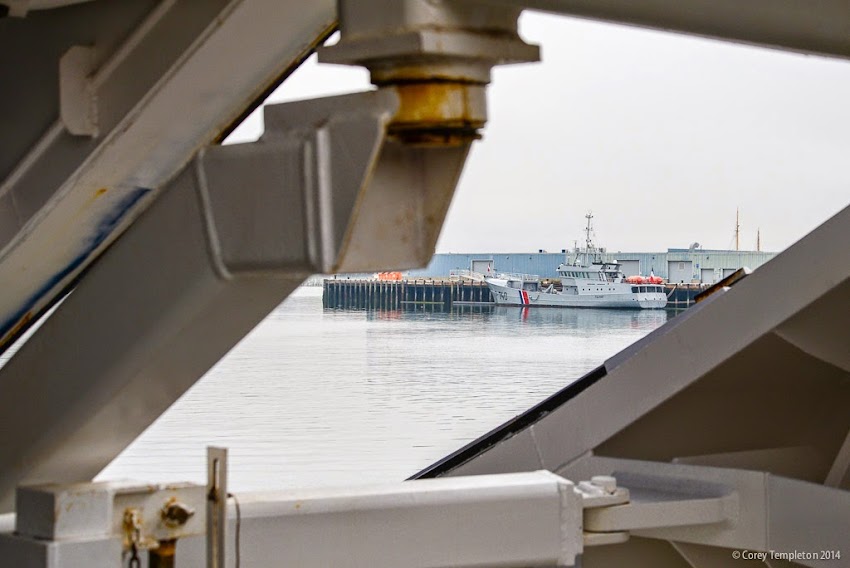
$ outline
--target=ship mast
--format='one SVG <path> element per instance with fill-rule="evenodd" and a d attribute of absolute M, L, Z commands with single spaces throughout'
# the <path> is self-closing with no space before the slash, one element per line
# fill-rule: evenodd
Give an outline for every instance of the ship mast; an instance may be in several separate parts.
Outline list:
<path fill-rule="evenodd" d="M 593 243 L 592 238 L 592 224 L 593 214 L 589 211 L 585 216 L 587 220 L 587 225 L 585 230 L 586 234 L 585 262 L 585 264 L 589 266 L 592 262 L 590 256 L 592 252 L 595 259 L 595 252 Z"/>
<path fill-rule="evenodd" d="M 736 208 L 736 212 L 735 235 L 735 250 L 738 251 L 740 250 L 739 245 L 740 233 L 739 212 L 739 208 Z"/>
<path fill-rule="evenodd" d="M 757 237 L 756 246 L 756 250 L 760 252 L 761 251 L 760 238 L 760 228 L 758 228 L 757 231 Z"/>

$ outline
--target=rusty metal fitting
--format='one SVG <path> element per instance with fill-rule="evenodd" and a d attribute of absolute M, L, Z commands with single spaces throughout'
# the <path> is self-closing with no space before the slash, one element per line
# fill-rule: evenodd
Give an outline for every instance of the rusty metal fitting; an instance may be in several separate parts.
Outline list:
<path fill-rule="evenodd" d="M 163 507 L 160 512 L 162 522 L 169 528 L 176 528 L 185 525 L 191 517 L 195 514 L 195 510 L 175 498 L 171 498 Z"/>
<path fill-rule="evenodd" d="M 174 568 L 175 564 L 176 548 L 177 539 L 169 539 L 159 541 L 157 546 L 149 551 L 149 568 Z"/>
<path fill-rule="evenodd" d="M 364 66 L 370 71 L 371 81 L 381 89 L 394 89 L 398 95 L 400 108 L 389 124 L 388 135 L 406 144 L 436 146 L 460 146 L 480 137 L 479 132 L 486 122 L 485 85 L 490 82 L 492 66 L 539 60 L 539 47 L 524 42 L 518 35 L 517 20 L 522 9 L 515 6 L 478 3 L 466 5 L 438 0 L 340 0 L 338 4 L 341 38 L 337 44 L 319 48 L 319 59 L 323 62 Z"/>
<path fill-rule="evenodd" d="M 128 508 L 124 510 L 122 521 L 122 528 L 123 544 L 124 548 L 128 548 L 134 544 L 138 546 L 141 540 L 141 529 L 143 523 L 140 510 L 136 508 Z"/>
<path fill-rule="evenodd" d="M 407 144 L 449 146 L 463 144 L 480 137 L 479 130 L 486 123 L 486 102 L 484 85 L 470 83 L 437 81 L 424 82 L 407 82 L 385 87 L 394 89 L 399 97 L 399 108 L 389 125 L 389 135 Z"/>

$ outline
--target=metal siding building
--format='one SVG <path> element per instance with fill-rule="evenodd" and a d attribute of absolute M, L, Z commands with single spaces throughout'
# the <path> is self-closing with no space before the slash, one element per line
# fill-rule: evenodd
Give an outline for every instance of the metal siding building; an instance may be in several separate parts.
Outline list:
<path fill-rule="evenodd" d="M 434 255 L 426 268 L 408 271 L 408 277 L 420 277 L 427 276 L 440 277 L 447 276 L 454 272 L 471 269 L 474 261 L 491 261 L 495 271 L 534 274 L 544 277 L 555 277 L 557 268 L 565 259 L 565 253 L 491 253 L 456 254 L 452 253 Z"/>
<path fill-rule="evenodd" d="M 672 248 L 665 252 L 607 252 L 602 255 L 604 260 L 629 261 L 629 274 L 635 273 L 635 260 L 641 275 L 654 274 L 668 280 L 668 263 L 674 262 L 677 272 L 680 263 L 684 264 L 682 271 L 675 274 L 678 281 L 693 282 L 706 281 L 713 275 L 713 282 L 720 280 L 726 271 L 740 268 L 744 266 L 755 269 L 774 257 L 776 253 L 768 252 L 716 250 L 697 249 L 693 251 Z M 470 270 L 474 261 L 491 261 L 495 271 L 534 274 L 544 277 L 557 277 L 557 267 L 565 262 L 566 252 L 552 253 L 487 253 L 458 254 L 452 253 L 435 255 L 426 268 L 407 272 L 409 277 L 443 277 L 459 270 Z"/>

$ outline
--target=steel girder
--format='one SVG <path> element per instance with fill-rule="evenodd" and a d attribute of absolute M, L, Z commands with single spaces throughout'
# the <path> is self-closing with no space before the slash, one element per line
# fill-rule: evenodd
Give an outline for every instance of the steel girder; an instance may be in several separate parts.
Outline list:
<path fill-rule="evenodd" d="M 521 7 L 578 17 L 681 33 L 779 49 L 846 59 L 850 57 L 850 5 L 842 0 L 814 0 L 806 3 L 793 0 L 748 0 L 744 2 L 736 0 L 487 0 L 490 4 Z M 473 5 L 480 0 L 459 0 Z"/>
<path fill-rule="evenodd" d="M 73 292 L 0 371 L 0 416 L 15 428 L 0 429 L 0 502 L 3 510 L 11 509 L 14 487 L 21 482 L 90 480 L 305 278 L 315 272 L 374 270 L 389 263 L 400 268 L 425 264 L 432 254 L 440 226 L 470 145 L 413 146 L 387 138 L 388 125 L 398 109 L 400 97 L 392 88 L 372 92 L 266 107 L 266 133 L 258 143 L 208 148 L 183 170 L 156 201 L 90 271 Z M 382 258 L 373 251 L 391 237 Z"/>
<path fill-rule="evenodd" d="M 336 13 L 332 0 L 304 3 L 273 0 L 212 0 L 203 2 L 138 0 L 119 2 L 99 0 L 61 8 L 26 13 L 24 18 L 0 18 L 0 74 L 8 87 L 0 91 L 5 126 L 0 137 L 0 326 L 0 349 L 4 347 L 53 303 L 98 255 L 104 251 L 198 150 L 216 140 L 261 94 L 301 61 L 335 27 Z"/>

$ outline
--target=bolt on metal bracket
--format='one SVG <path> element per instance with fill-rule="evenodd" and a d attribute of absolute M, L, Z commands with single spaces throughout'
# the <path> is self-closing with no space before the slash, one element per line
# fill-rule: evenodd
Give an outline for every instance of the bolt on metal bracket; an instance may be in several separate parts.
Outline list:
<path fill-rule="evenodd" d="M 633 531 L 660 528 L 666 529 L 678 527 L 701 526 L 723 523 L 736 518 L 738 507 L 738 495 L 734 488 L 726 485 L 697 480 L 656 475 L 637 474 L 633 472 L 619 472 L 616 477 L 612 475 L 597 475 L 576 485 L 576 490 L 583 498 L 583 525 L 584 545 L 589 546 L 615 544 L 625 542 Z M 620 482 L 627 483 L 629 489 L 618 486 L 618 477 Z"/>
<path fill-rule="evenodd" d="M 74 567 L 79 566 L 118 566 L 122 557 L 131 559 L 133 565 L 140 565 L 143 553 L 155 557 L 173 557 L 173 549 L 167 549 L 180 538 L 205 534 L 205 517 L 203 510 L 206 494 L 204 486 L 187 483 L 156 485 L 133 482 L 93 482 L 95 483 L 49 484 L 19 487 L 16 493 L 15 533 L 0 534 L 0 558 L 14 566 Z M 44 564 L 32 564 L 32 558 L 44 558 Z M 201 514 L 188 514 L 192 509 L 199 510 Z M 184 510 L 185 515 L 177 514 L 176 509 Z M 163 511 L 172 511 L 164 517 Z"/>
<path fill-rule="evenodd" d="M 591 481 L 582 481 L 575 485 L 575 492 L 581 496 L 584 513 L 585 519 L 589 510 L 628 504 L 630 498 L 629 489 L 618 487 L 616 478 L 612 476 L 600 476 L 592 476 Z M 624 543 L 629 539 L 629 532 L 621 530 L 587 530 L 586 520 L 583 524 L 583 538 L 584 546 L 595 546 Z"/>
<path fill-rule="evenodd" d="M 584 545 L 589 546 L 615 544 L 627 541 L 631 531 L 650 528 L 704 525 L 723 522 L 733 518 L 737 510 L 737 495 L 732 488 L 700 481 L 623 473 L 619 476 L 644 497 L 639 501 L 631 501 L 631 490 L 618 486 L 617 477 L 606 475 L 598 475 L 577 484 L 575 490 L 582 496 Z"/>

